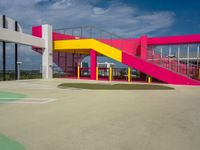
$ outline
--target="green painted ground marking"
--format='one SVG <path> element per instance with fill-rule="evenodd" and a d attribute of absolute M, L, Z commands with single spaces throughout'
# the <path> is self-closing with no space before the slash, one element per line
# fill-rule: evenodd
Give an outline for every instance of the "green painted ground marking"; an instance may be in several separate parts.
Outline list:
<path fill-rule="evenodd" d="M 4 92 L 0 91 L 0 101 L 14 101 L 19 100 L 26 97 L 26 95 L 18 93 L 6 92 Z"/>
<path fill-rule="evenodd" d="M 144 84 L 98 84 L 82 83 L 64 83 L 57 86 L 60 88 L 73 88 L 82 89 L 99 90 L 173 90 L 174 88 L 163 85 Z"/>
<path fill-rule="evenodd" d="M 16 141 L 10 138 L 5 136 L 5 135 L 0 134 L 0 149 L 3 150 L 26 150 L 24 146 Z"/>

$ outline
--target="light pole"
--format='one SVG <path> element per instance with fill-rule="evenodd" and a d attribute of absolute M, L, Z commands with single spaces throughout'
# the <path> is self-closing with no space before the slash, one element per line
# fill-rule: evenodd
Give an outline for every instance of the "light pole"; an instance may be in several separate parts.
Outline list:
<path fill-rule="evenodd" d="M 17 80 L 20 80 L 20 65 L 23 63 L 21 62 L 16 62 L 17 64 Z"/>

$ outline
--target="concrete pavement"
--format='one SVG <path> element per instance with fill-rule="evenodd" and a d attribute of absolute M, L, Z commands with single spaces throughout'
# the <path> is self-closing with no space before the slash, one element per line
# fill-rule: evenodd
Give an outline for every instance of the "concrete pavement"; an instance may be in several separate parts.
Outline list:
<path fill-rule="evenodd" d="M 0 82 L 0 91 L 10 91 L 25 94 L 31 98 L 52 98 L 57 100 L 44 104 L 0 104 L 0 132 L 8 136 L 13 138 L 23 144 L 29 150 L 200 150 L 200 87 L 194 87 L 174 86 L 175 90 L 123 90 L 112 91 L 106 90 L 99 90 L 61 89 L 57 88 L 57 84 L 68 82 L 95 82 L 97 81 L 58 79 L 52 80 L 38 80 L 16 81 Z"/>

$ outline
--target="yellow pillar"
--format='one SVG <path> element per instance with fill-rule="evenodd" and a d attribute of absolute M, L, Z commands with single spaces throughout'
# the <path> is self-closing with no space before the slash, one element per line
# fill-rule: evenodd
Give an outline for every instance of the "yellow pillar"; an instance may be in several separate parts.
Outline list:
<path fill-rule="evenodd" d="M 78 65 L 77 70 L 77 78 L 80 79 L 80 65 Z"/>
<path fill-rule="evenodd" d="M 131 80 L 131 69 L 132 68 L 128 67 L 128 82 L 132 81 Z"/>
<path fill-rule="evenodd" d="M 198 70 L 198 78 L 200 81 L 200 67 Z"/>
<path fill-rule="evenodd" d="M 112 73 L 113 75 L 112 71 L 112 67 L 110 67 L 109 70 L 109 80 L 112 81 Z"/>
<path fill-rule="evenodd" d="M 152 77 L 148 76 L 147 77 L 147 82 L 150 83 L 152 82 Z"/>
<path fill-rule="evenodd" d="M 98 80 L 98 67 L 96 67 L 96 80 Z"/>

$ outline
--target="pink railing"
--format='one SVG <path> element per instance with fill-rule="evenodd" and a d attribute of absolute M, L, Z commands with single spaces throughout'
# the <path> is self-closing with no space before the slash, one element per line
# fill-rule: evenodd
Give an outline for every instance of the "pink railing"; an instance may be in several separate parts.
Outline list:
<path fill-rule="evenodd" d="M 148 48 L 147 51 L 147 61 L 151 62 L 158 65 L 162 67 L 170 70 L 174 72 L 191 78 L 196 79 L 197 79 L 198 73 L 198 69 L 197 65 L 196 65 L 186 62 L 178 60 L 176 57 L 165 56 L 161 56 L 161 54 L 157 53 L 152 49 Z"/>

